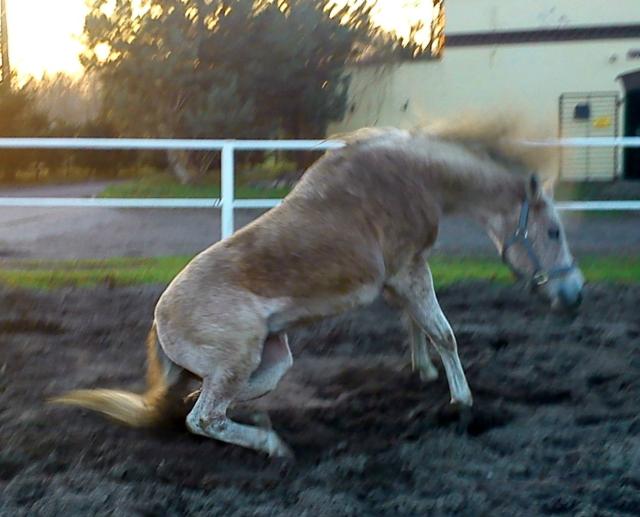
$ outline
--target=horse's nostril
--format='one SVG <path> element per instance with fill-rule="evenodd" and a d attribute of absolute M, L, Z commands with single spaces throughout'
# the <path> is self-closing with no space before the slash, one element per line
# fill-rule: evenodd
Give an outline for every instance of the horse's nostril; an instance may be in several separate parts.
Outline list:
<path fill-rule="evenodd" d="M 578 290 L 577 292 L 562 288 L 559 292 L 559 297 L 563 305 L 566 309 L 573 310 L 577 309 L 581 305 L 583 297 L 582 295 L 582 291 Z"/>

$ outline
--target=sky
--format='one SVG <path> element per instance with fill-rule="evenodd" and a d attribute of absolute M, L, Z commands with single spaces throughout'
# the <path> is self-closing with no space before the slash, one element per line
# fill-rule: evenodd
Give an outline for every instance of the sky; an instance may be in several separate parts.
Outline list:
<path fill-rule="evenodd" d="M 65 72 L 70 75 L 79 75 L 83 71 L 77 55 L 83 47 L 80 40 L 86 11 L 85 0 L 6 0 L 7 5 L 10 58 L 12 67 L 23 80 L 27 76 L 41 77 L 45 73 Z M 375 13 L 375 21 L 386 29 L 396 30 L 402 35 L 407 35 L 411 24 L 422 18 L 426 20 L 430 19 L 432 0 L 378 0 L 378 7 Z"/>

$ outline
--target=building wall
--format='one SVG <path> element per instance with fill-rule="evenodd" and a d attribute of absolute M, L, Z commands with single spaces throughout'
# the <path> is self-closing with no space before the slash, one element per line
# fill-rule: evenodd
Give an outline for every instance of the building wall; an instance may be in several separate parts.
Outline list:
<path fill-rule="evenodd" d="M 525 115 L 532 125 L 538 126 L 551 135 L 558 135 L 559 97 L 566 92 L 621 92 L 621 86 L 616 79 L 618 75 L 640 67 L 640 59 L 629 57 L 629 49 L 640 49 L 640 38 L 498 45 L 445 47 L 441 60 L 409 62 L 394 66 L 362 66 L 353 68 L 350 95 L 350 109 L 343 121 L 330 127 L 330 134 L 345 132 L 366 126 L 394 126 L 408 128 L 431 123 L 437 119 L 452 118 L 467 113 L 492 115 L 496 113 L 513 112 Z M 565 22 L 592 25 L 596 23 L 635 23 L 629 12 L 635 12 L 635 22 L 640 24 L 640 0 L 619 1 L 539 0 L 535 2 L 522 0 L 448 0 L 447 5 L 447 33 L 467 30 L 473 32 L 491 29 L 539 28 L 542 20 L 564 20 L 565 12 L 573 15 Z M 619 163 L 612 150 L 607 150 L 612 158 L 596 171 L 565 171 L 566 175 L 612 176 Z M 585 126 L 583 134 L 604 135 L 612 134 L 614 129 L 600 117 L 598 127 Z M 555 7 L 554 18 L 541 15 Z M 615 124 L 612 116 L 609 124 Z"/>
<path fill-rule="evenodd" d="M 446 0 L 445 5 L 447 20 L 447 33 L 458 33 L 513 30 L 522 30 L 577 27 L 578 26 L 612 25 L 633 23 L 634 17 L 637 23 L 640 18 L 640 2 L 636 0 Z"/>

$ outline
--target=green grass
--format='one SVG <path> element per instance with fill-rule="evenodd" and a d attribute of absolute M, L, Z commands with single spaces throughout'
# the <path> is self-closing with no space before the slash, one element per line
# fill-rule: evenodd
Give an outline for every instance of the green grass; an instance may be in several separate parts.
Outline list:
<path fill-rule="evenodd" d="M 169 173 L 154 171 L 143 171 L 142 175 L 121 183 L 107 187 L 99 196 L 108 198 L 123 197 L 127 198 L 136 197 L 148 198 L 152 197 L 167 198 L 208 198 L 220 196 L 220 187 L 217 181 L 209 181 L 196 185 L 182 185 Z M 599 200 L 622 199 L 637 199 L 640 195 L 640 186 L 628 182 L 621 184 L 614 182 L 562 182 L 557 185 L 555 199 L 560 200 Z M 284 197 L 289 192 L 289 188 L 261 189 L 239 184 L 236 187 L 236 198 L 277 198 Z M 268 164 L 258 177 L 267 178 L 272 177 L 282 171 L 273 164 Z M 286 163 L 284 169 L 288 170 L 292 168 L 291 164 Z M 212 175 L 216 178 L 220 175 L 216 172 Z M 240 172 L 239 179 L 244 176 Z M 613 215 L 622 215 L 614 212 Z"/>
<path fill-rule="evenodd" d="M 616 257 L 589 257 L 585 258 L 580 261 L 580 266 L 587 280 L 597 282 L 636 283 L 640 282 L 640 257 L 629 257 L 620 258 Z"/>
<path fill-rule="evenodd" d="M 99 196 L 105 198 L 220 198 L 220 186 L 212 183 L 199 185 L 182 185 L 168 175 L 155 175 L 139 178 L 109 186 Z M 262 189 L 240 185 L 235 188 L 235 198 L 261 199 L 259 198 L 275 199 L 285 197 L 289 192 L 289 188 Z"/>
<path fill-rule="evenodd" d="M 89 287 L 101 285 L 120 286 L 157 283 L 166 284 L 188 263 L 190 257 L 180 256 L 150 258 L 121 258 L 63 261 L 6 260 L 0 262 L 0 284 L 37 289 L 53 289 L 68 286 Z M 436 285 L 441 286 L 464 280 L 478 280 L 487 279 L 503 282 L 510 281 L 512 277 L 507 268 L 498 259 L 484 258 L 477 259 L 467 258 L 455 258 L 447 260 L 435 256 L 430 262 Z M 640 283 L 640 258 L 589 257 L 581 260 L 580 265 L 588 281 L 624 283 Z"/>
<path fill-rule="evenodd" d="M 482 258 L 478 259 L 466 258 L 447 260 L 436 258 L 429 261 L 436 285 L 442 285 L 464 280 L 490 279 L 502 282 L 512 281 L 512 274 L 498 259 Z M 640 257 L 586 257 L 580 259 L 579 266 L 587 280 L 591 282 L 636 283 L 640 283 Z"/>
<path fill-rule="evenodd" d="M 0 283 L 11 286 L 16 286 L 37 289 L 53 289 L 68 286 L 90 287 L 100 285 L 129 285 L 163 283 L 168 283 L 189 261 L 190 257 L 131 258 L 124 257 L 120 258 L 64 261 L 51 261 L 13 260 L 0 262 Z"/>

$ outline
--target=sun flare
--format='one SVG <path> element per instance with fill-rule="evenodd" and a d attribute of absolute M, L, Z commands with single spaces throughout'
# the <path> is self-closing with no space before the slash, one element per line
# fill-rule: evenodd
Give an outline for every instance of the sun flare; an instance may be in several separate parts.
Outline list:
<path fill-rule="evenodd" d="M 64 72 L 71 75 L 78 75 L 83 71 L 77 54 L 83 49 L 79 38 L 82 32 L 86 10 L 84 0 L 65 0 L 61 1 L 41 0 L 6 0 L 8 23 L 10 58 L 12 66 L 21 80 L 28 76 L 40 77 L 45 73 Z"/>

